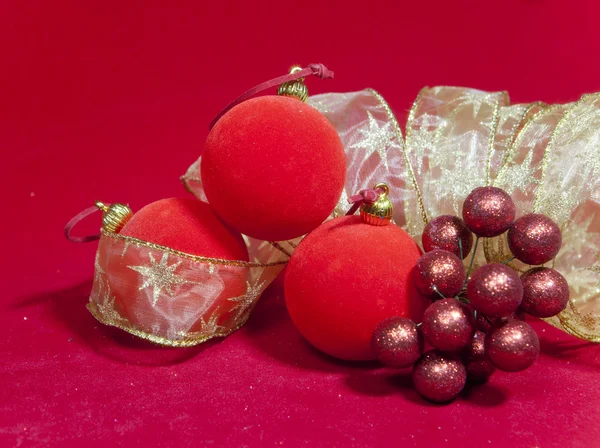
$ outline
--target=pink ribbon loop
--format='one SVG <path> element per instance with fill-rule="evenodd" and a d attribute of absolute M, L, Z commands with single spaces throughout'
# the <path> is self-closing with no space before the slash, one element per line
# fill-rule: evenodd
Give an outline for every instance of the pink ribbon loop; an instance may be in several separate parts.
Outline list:
<path fill-rule="evenodd" d="M 314 64 L 309 64 L 308 67 L 312 72 L 313 75 L 318 77 L 321 79 L 333 79 L 334 77 L 334 72 L 330 70 L 324 65 L 320 63 L 315 63 L 317 64 L 312 63 Z"/>
<path fill-rule="evenodd" d="M 64 234 L 67 240 L 76 243 L 85 243 L 95 241 L 100 238 L 100 234 L 89 235 L 81 237 L 73 236 L 71 234 L 72 229 L 81 221 L 90 215 L 100 210 L 97 208 L 99 207 L 94 206 L 87 208 L 72 218 L 66 225 L 64 229 Z"/>
<path fill-rule="evenodd" d="M 349 211 L 345 215 L 353 215 L 364 203 L 371 204 L 377 201 L 380 195 L 385 191 L 379 188 L 377 189 L 366 189 L 360 190 L 358 194 L 351 196 L 348 200 L 349 203 L 353 204 Z"/>
<path fill-rule="evenodd" d="M 325 65 L 318 63 L 308 64 L 308 67 L 294 73 L 287 74 L 264 82 L 245 92 L 226 106 L 211 122 L 209 129 L 212 129 L 219 119 L 226 113 L 234 107 L 244 101 L 250 98 L 256 94 L 269 88 L 277 86 L 283 83 L 288 82 L 313 75 L 321 79 L 334 79 L 334 72 L 328 69 Z"/>

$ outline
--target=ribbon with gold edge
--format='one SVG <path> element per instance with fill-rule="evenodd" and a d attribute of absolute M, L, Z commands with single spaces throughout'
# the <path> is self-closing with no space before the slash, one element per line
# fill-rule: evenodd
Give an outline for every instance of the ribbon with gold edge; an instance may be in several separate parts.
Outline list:
<path fill-rule="evenodd" d="M 343 142 L 348 162 L 346 186 L 332 217 L 346 214 L 350 195 L 383 181 L 390 186 L 394 222 L 403 227 L 420 243 L 420 236 L 428 218 L 446 214 L 460 215 L 462 202 L 472 189 L 485 185 L 495 185 L 508 191 L 515 201 L 519 214 L 534 212 L 546 214 L 561 226 L 564 244 L 559 254 L 551 264 L 567 278 L 571 289 L 571 298 L 567 309 L 557 316 L 546 320 L 558 328 L 586 341 L 600 342 L 600 94 L 585 95 L 577 102 L 561 105 L 548 105 L 540 102 L 512 105 L 506 92 L 488 92 L 456 87 L 436 87 L 422 89 L 411 107 L 404 136 L 392 111 L 381 95 L 370 89 L 352 93 L 315 95 L 307 100 L 332 122 Z M 476 264 L 511 259 L 504 235 L 483 241 L 484 250 Z M 186 187 L 202 200 L 203 196 L 198 159 L 181 179 Z M 297 241 L 277 243 L 292 251 Z M 529 267 L 512 261 L 512 268 L 523 271 Z"/>
<path fill-rule="evenodd" d="M 283 268 L 287 260 L 283 260 L 280 253 L 267 247 L 268 256 L 265 262 L 249 262 L 214 259 L 187 254 L 144 241 L 110 232 L 102 231 L 95 263 L 95 274 L 88 309 L 100 321 L 156 343 L 173 346 L 192 346 L 212 338 L 225 336 L 241 327 L 247 320 L 260 295 Z"/>
<path fill-rule="evenodd" d="M 207 258 L 186 253 L 117 233 L 132 216 L 130 208 L 121 204 L 106 205 L 98 201 L 95 206 L 87 209 L 75 216 L 65 227 L 65 235 L 70 241 L 81 243 L 99 240 L 94 269 L 94 278 L 88 309 L 97 320 L 153 342 L 173 346 L 193 346 L 215 337 L 225 336 L 241 327 L 247 320 L 260 295 L 283 268 L 287 260 L 269 244 L 254 246 L 250 252 L 253 262 Z M 99 235 L 78 237 L 70 234 L 77 224 L 98 209 L 103 211 L 103 226 Z"/>
<path fill-rule="evenodd" d="M 585 95 L 577 102 L 561 105 L 537 103 L 511 105 L 506 93 L 492 93 L 453 87 L 436 87 L 422 89 L 410 110 L 405 138 L 389 106 L 378 93 L 370 89 L 353 93 L 316 95 L 308 102 L 322 112 L 335 126 L 345 147 L 348 163 L 346 186 L 332 217 L 344 215 L 348 208 L 348 198 L 378 182 L 384 182 L 390 187 L 394 221 L 418 240 L 428 218 L 446 214 L 460 215 L 461 202 L 473 188 L 484 185 L 497 185 L 512 195 L 520 214 L 535 212 L 547 214 L 562 227 L 564 245 L 552 265 L 566 277 L 571 288 L 571 297 L 567 310 L 546 321 L 562 330 L 587 341 L 600 342 L 600 94 Z M 272 243 L 247 239 L 253 263 L 205 259 L 105 231 L 100 237 L 89 309 L 99 320 L 155 342 L 178 346 L 194 345 L 216 336 L 225 336 L 243 324 L 260 294 L 283 267 L 299 240 Z M 483 241 L 484 250 L 477 263 L 507 260 L 510 256 L 504 236 Z M 204 200 L 197 160 L 182 178 L 189 191 Z M 529 267 L 511 261 L 512 268 L 523 271 Z"/>

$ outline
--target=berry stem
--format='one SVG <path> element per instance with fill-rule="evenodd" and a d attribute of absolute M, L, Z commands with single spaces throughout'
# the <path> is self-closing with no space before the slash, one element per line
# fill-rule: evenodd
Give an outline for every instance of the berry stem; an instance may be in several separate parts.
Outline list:
<path fill-rule="evenodd" d="M 469 268 L 467 272 L 465 283 L 465 285 L 468 283 L 474 262 L 474 261 L 476 254 L 479 240 L 479 236 L 476 236 L 475 242 L 472 255 L 471 258 Z"/>
<path fill-rule="evenodd" d="M 441 293 L 439 291 L 437 287 L 438 286 L 433 285 L 433 288 L 432 289 L 443 299 L 447 298 Z"/>
<path fill-rule="evenodd" d="M 517 257 L 512 256 L 514 257 L 512 257 L 508 259 L 501 263 L 505 265 L 509 263 L 515 259 Z"/>
<path fill-rule="evenodd" d="M 461 260 L 465 259 L 464 258 L 463 255 L 463 251 L 462 242 L 460 238 L 458 239 L 459 251 Z"/>
<path fill-rule="evenodd" d="M 477 319 L 481 314 L 481 316 L 485 321 L 491 325 L 493 325 L 493 322 L 486 316 L 481 313 L 480 313 L 476 310 L 474 310 L 473 317 L 475 319 Z"/>

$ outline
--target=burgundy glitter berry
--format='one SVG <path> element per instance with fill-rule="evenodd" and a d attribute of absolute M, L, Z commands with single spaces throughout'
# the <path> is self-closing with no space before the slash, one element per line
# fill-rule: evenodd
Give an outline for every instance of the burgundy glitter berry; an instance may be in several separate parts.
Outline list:
<path fill-rule="evenodd" d="M 425 337 L 430 344 L 441 351 L 452 352 L 461 350 L 471 343 L 475 331 L 473 313 L 466 305 L 454 298 L 447 298 L 433 303 L 427 309 L 424 314 L 422 327 Z"/>
<path fill-rule="evenodd" d="M 452 356 L 444 354 L 436 350 L 432 350 L 427 352 L 418 360 L 413 369 L 412 377 L 415 388 L 423 397 L 435 402 L 446 402 L 451 400 L 457 396 L 464 388 L 466 381 L 466 370 L 464 364 L 459 360 Z"/>
<path fill-rule="evenodd" d="M 569 299 L 569 287 L 567 281 L 560 273 L 553 269 L 541 267 L 529 270 L 521 276 L 524 292 L 521 308 L 530 315 L 541 318 L 551 317 L 563 311 L 567 306 Z"/>
<path fill-rule="evenodd" d="M 478 383 L 485 382 L 492 374 L 496 369 L 489 359 L 485 350 L 485 332 L 477 331 L 474 335 L 469 346 L 465 352 L 464 357 L 464 361 L 467 371 L 467 381 Z"/>
<path fill-rule="evenodd" d="M 533 364 L 539 354 L 540 348 L 538 336 L 531 326 L 521 320 L 511 319 L 506 321 L 496 322 L 490 331 L 487 333 L 485 341 L 485 350 L 491 362 L 498 368 L 504 371 L 513 372 L 524 370 Z"/>
<path fill-rule="evenodd" d="M 475 324 L 476 330 L 486 333 L 490 330 L 492 325 L 495 320 L 495 318 L 489 318 L 485 316 L 481 313 L 477 313 L 475 319 Z"/>
<path fill-rule="evenodd" d="M 522 301 L 523 295 L 523 287 L 520 279 L 517 273 L 505 265 L 497 263 L 491 263 L 483 266 L 476 270 L 469 281 L 467 287 L 467 298 L 475 309 L 480 312 L 489 317 L 498 317 L 507 316 L 517 310 Z"/>
<path fill-rule="evenodd" d="M 391 317 L 383 321 L 375 328 L 372 339 L 372 347 L 379 360 L 384 364 L 393 367 L 400 368 L 409 366 L 415 363 L 422 354 L 424 343 L 423 337 L 416 325 L 412 320 L 402 317 Z"/>
<path fill-rule="evenodd" d="M 509 248 L 516 258 L 524 263 L 532 265 L 541 265 L 555 258 L 561 248 L 562 242 L 562 238 L 560 229 L 556 223 L 546 216 L 539 214 L 528 214 L 518 219 L 509 230 L 508 237 Z"/>
<path fill-rule="evenodd" d="M 465 200 L 463 207 L 463 218 L 467 226 L 472 232 L 481 237 L 493 237 L 501 234 L 508 230 L 513 223 L 515 218 L 516 210 L 513 200 L 504 190 L 496 187 L 480 187 L 472 191 Z"/>
<path fill-rule="evenodd" d="M 422 235 L 422 242 L 425 252 L 429 252 L 436 249 L 446 250 L 464 259 L 469 255 L 473 245 L 473 235 L 466 225 L 463 220 L 455 216 L 447 215 L 443 215 L 433 219 L 426 225 Z"/>
<path fill-rule="evenodd" d="M 466 272 L 463 264 L 459 257 L 447 251 L 439 250 L 434 250 L 423 255 L 417 262 L 413 272 L 413 276 L 417 289 L 423 294 L 434 300 L 443 297 L 454 297 L 462 290 L 466 277 Z"/>

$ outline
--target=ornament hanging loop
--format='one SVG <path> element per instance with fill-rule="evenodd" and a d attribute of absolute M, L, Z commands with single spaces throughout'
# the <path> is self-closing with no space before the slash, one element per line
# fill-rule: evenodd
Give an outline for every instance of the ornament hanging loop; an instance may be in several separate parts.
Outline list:
<path fill-rule="evenodd" d="M 232 108 L 244 101 L 250 98 L 256 94 L 267 89 L 283 84 L 302 79 L 312 75 L 322 79 L 334 79 L 334 72 L 330 70 L 322 64 L 318 63 L 316 64 L 309 64 L 307 68 L 296 70 L 296 67 L 293 67 L 291 73 L 266 81 L 245 92 L 225 107 L 213 120 L 210 125 L 209 129 L 212 129 L 219 119 Z M 308 93 L 306 90 L 306 94 L 308 97 Z"/>
<path fill-rule="evenodd" d="M 390 191 L 388 185 L 385 183 L 381 182 L 377 184 L 374 187 L 375 190 L 382 190 L 382 192 L 380 195 L 380 199 L 382 196 L 386 198 Z"/>
<path fill-rule="evenodd" d="M 106 213 L 109 209 L 109 206 L 105 204 L 100 201 L 95 201 L 94 204 L 96 208 Z"/>
<path fill-rule="evenodd" d="M 133 215 L 131 209 L 126 205 L 117 203 L 109 204 L 105 204 L 97 200 L 94 206 L 85 209 L 70 220 L 64 228 L 64 234 L 66 239 L 72 242 L 79 243 L 83 243 L 95 241 L 100 238 L 100 233 L 96 234 L 79 237 L 71 235 L 73 228 L 81 221 L 97 211 L 103 211 L 102 229 L 109 232 L 119 233 L 122 228 Z"/>

